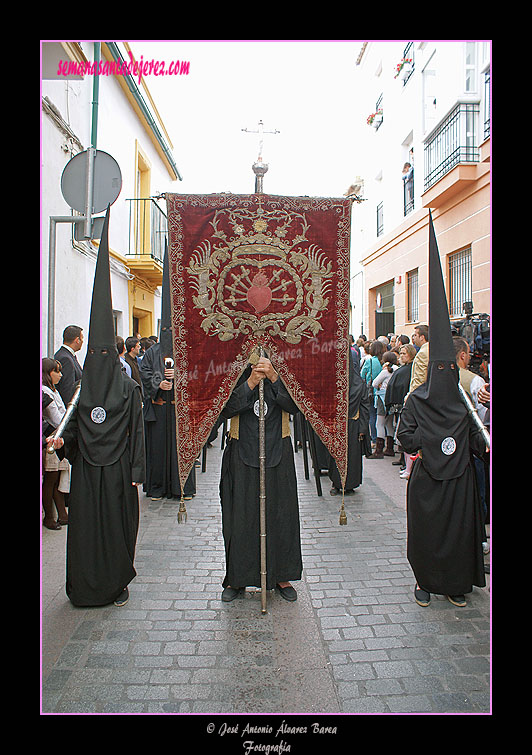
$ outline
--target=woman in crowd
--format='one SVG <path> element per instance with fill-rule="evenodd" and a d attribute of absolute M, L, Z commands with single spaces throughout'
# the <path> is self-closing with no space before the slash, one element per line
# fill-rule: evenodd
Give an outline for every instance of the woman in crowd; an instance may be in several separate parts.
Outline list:
<path fill-rule="evenodd" d="M 395 436 L 399 419 L 403 406 L 405 397 L 409 389 L 412 367 L 412 363 L 416 354 L 416 349 L 411 343 L 401 343 L 399 347 L 399 360 L 400 366 L 393 374 L 388 382 L 386 390 L 384 403 L 388 417 L 392 418 L 394 436 Z M 398 462 L 392 462 L 400 466 L 401 476 L 406 472 L 406 466 L 410 468 L 412 461 L 408 458 L 406 461 L 404 453 L 400 448 L 400 458 Z"/>
<path fill-rule="evenodd" d="M 370 405 L 370 418 L 369 422 L 371 442 L 375 443 L 377 439 L 376 422 L 377 414 L 375 406 L 374 391 L 372 384 L 374 379 L 379 375 L 382 369 L 381 359 L 385 349 L 384 345 L 380 340 L 375 340 L 370 344 L 369 351 L 369 357 L 365 360 L 360 373 L 362 378 L 366 383 L 368 387 L 368 394 Z"/>
<path fill-rule="evenodd" d="M 64 493 L 68 493 L 70 488 L 70 464 L 66 459 L 60 460 L 55 452 L 50 455 L 46 450 L 43 455 L 43 472 L 42 497 L 44 512 L 43 524 L 46 528 L 54 530 L 61 529 L 61 525 L 68 524 L 68 515 L 65 504 Z M 43 398 L 51 399 L 43 411 L 43 422 L 48 423 L 47 435 L 51 435 L 59 424 L 66 410 L 62 399 L 56 387 L 62 376 L 61 369 L 61 363 L 54 359 L 46 357 L 42 359 L 42 388 Z M 57 521 L 55 517 L 55 510 L 57 510 Z"/>
<path fill-rule="evenodd" d="M 389 351 L 382 356 L 382 364 L 380 373 L 373 379 L 372 384 L 374 392 L 374 401 L 376 413 L 376 447 L 374 453 L 367 458 L 381 459 L 385 456 L 394 456 L 393 445 L 393 438 L 394 434 L 393 423 L 393 416 L 387 415 L 384 403 L 387 385 L 393 374 L 398 369 L 396 353 Z M 386 440 L 386 449 L 384 449 L 385 445 Z"/>

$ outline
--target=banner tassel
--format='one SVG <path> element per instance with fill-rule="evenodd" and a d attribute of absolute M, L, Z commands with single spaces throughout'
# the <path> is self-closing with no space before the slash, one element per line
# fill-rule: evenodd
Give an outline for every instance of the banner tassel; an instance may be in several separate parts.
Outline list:
<path fill-rule="evenodd" d="M 178 518 L 178 523 L 186 522 L 187 518 L 187 514 L 186 507 L 184 500 L 184 496 L 182 492 L 180 501 L 180 505 L 177 520 Z"/>
<path fill-rule="evenodd" d="M 347 517 L 344 505 L 344 496 L 345 488 L 343 484 L 342 487 L 342 500 L 340 512 L 339 523 L 341 525 L 347 525 Z"/>

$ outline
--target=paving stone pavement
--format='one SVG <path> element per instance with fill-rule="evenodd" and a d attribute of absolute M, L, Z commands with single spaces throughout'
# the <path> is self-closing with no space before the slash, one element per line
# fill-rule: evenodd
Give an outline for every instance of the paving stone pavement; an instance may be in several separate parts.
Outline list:
<path fill-rule="evenodd" d="M 307 714 L 490 714 L 490 598 L 489 585 L 468 595 L 466 608 L 455 607 L 443 596 L 433 596 L 430 607 L 420 608 L 413 599 L 414 578 L 406 558 L 405 485 L 391 459 L 365 460 L 363 485 L 346 502 L 348 524 L 339 526 L 339 499 L 329 495 L 329 478 L 322 476 L 323 495 L 318 497 L 313 476 L 305 480 L 302 453 L 296 453 L 304 571 L 295 603 L 285 602 L 276 591 L 268 592 L 268 613 L 261 614 L 260 591 L 252 588 L 230 604 L 220 602 L 224 556 L 218 488 L 221 453 L 219 441 L 208 452 L 207 472 L 197 471 L 197 496 L 187 504 L 188 522 L 177 524 L 178 501 L 152 501 L 140 493 L 141 516 L 135 563 L 137 576 L 130 585 L 130 601 L 123 607 L 77 608 L 71 605 L 64 592 L 66 526 L 59 531 L 42 530 L 42 714 Z"/>

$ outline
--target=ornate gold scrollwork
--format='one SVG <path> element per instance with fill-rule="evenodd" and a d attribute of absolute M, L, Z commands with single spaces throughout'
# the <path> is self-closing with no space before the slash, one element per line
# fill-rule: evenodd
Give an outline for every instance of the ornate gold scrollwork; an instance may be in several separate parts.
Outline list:
<path fill-rule="evenodd" d="M 187 270 L 194 293 L 193 304 L 204 316 L 201 326 L 208 335 L 216 336 L 222 341 L 230 340 L 239 334 L 266 333 L 279 336 L 289 344 L 299 343 L 302 337 L 314 338 L 322 328 L 319 321 L 322 312 L 327 309 L 328 301 L 325 295 L 331 283 L 332 263 L 316 244 L 306 245 L 309 226 L 304 215 L 280 210 L 265 212 L 260 205 L 254 213 L 248 210 L 218 210 L 212 222 L 213 232 L 210 239 L 206 239 L 195 249 Z M 300 230 L 290 242 L 286 240 L 287 230 L 297 222 Z M 222 228 L 224 218 L 231 226 L 235 234 L 230 239 Z"/>

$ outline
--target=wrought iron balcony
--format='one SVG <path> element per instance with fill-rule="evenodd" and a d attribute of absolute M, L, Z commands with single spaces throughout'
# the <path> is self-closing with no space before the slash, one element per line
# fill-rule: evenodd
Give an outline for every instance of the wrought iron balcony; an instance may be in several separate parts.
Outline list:
<path fill-rule="evenodd" d="M 405 48 L 403 52 L 403 60 L 412 60 L 406 71 L 401 75 L 403 86 L 405 86 L 412 75 L 414 71 L 415 66 L 414 53 L 414 42 L 409 42 Z"/>
<path fill-rule="evenodd" d="M 165 238 L 168 232 L 167 216 L 154 199 L 150 198 L 128 199 L 129 205 L 129 233 L 128 256 L 152 259 L 162 263 L 164 258 Z"/>
<path fill-rule="evenodd" d="M 484 139 L 488 139 L 490 136 L 490 106 L 491 102 L 490 79 L 490 69 L 484 75 Z"/>
<path fill-rule="evenodd" d="M 479 162 L 479 141 L 478 137 L 479 125 L 479 103 L 459 103 L 431 134 L 425 144 L 425 173 L 424 190 L 426 191 L 459 163 Z"/>
<path fill-rule="evenodd" d="M 409 173 L 403 177 L 403 202 L 404 216 L 405 216 L 414 210 L 414 171 L 411 166 Z"/>

